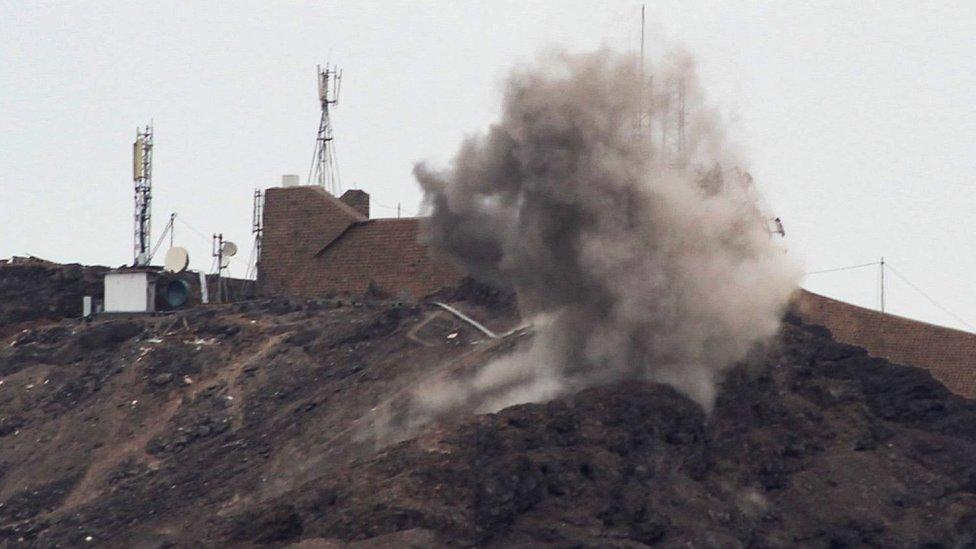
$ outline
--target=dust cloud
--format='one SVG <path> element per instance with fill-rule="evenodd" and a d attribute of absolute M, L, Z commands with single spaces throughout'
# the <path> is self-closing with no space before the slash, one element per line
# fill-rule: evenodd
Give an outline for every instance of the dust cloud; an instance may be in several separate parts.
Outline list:
<path fill-rule="evenodd" d="M 603 50 L 584 54 L 550 52 L 530 64 L 515 68 L 508 78 L 500 120 L 485 133 L 467 138 L 446 170 L 418 164 L 413 172 L 424 192 L 427 211 L 424 241 L 477 279 L 515 289 L 523 316 L 533 322 L 535 335 L 530 348 L 486 365 L 475 376 L 427 385 L 413 396 L 418 417 L 433 416 L 473 403 L 483 413 L 515 404 L 545 400 L 590 386 L 628 379 L 668 383 L 710 410 L 724 372 L 774 333 L 802 272 L 770 234 L 752 179 L 724 133 L 719 114 L 707 104 L 690 55 L 676 52 L 641 72 L 635 57 Z"/>

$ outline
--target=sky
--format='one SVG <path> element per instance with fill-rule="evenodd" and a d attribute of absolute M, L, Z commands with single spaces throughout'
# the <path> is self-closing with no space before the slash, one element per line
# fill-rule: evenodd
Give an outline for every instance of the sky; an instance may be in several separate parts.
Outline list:
<path fill-rule="evenodd" d="M 506 71 L 553 47 L 583 52 L 602 47 L 631 52 L 640 46 L 640 2 L 277 2 L 57 2 L 0 1 L 0 257 L 29 254 L 57 261 L 118 266 L 132 261 L 131 145 L 138 126 L 153 122 L 155 129 L 153 235 L 158 238 L 172 211 L 177 213 L 175 243 L 189 249 L 192 268 L 211 269 L 211 234 L 220 232 L 242 249 L 229 268 L 238 277 L 247 271 L 253 190 L 279 185 L 283 174 L 308 174 L 319 117 L 315 65 L 336 62 L 343 70 L 342 91 L 334 122 L 342 187 L 369 191 L 377 217 L 417 212 L 422 196 L 410 172 L 416 161 L 448 162 L 464 137 L 483 130 L 497 118 Z M 785 221 L 787 249 L 812 272 L 886 260 L 886 311 L 964 330 L 976 325 L 974 212 L 976 204 L 976 2 L 720 2 L 660 1 L 647 4 L 647 41 L 651 55 L 677 43 L 694 54 L 710 100 L 728 121 L 730 138 L 741 147 L 769 209 Z M 880 267 L 869 267 L 808 275 L 803 284 L 807 289 L 863 306 L 879 307 Z"/>

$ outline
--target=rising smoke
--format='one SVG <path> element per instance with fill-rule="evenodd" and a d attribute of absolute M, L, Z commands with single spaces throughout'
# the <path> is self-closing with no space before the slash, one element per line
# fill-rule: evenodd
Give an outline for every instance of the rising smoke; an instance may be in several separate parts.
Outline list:
<path fill-rule="evenodd" d="M 689 55 L 671 54 L 642 81 L 634 57 L 603 51 L 586 54 L 550 53 L 532 65 L 516 68 L 508 78 L 501 119 L 484 134 L 467 138 L 447 170 L 435 170 L 422 163 L 414 168 L 431 215 L 425 226 L 425 241 L 474 277 L 515 289 L 524 318 L 532 319 L 536 332 L 531 348 L 488 365 L 472 378 L 441 383 L 416 394 L 415 404 L 434 415 L 476 401 L 479 411 L 493 411 L 513 404 L 548 399 L 580 388 L 626 379 L 669 383 L 710 410 L 723 373 L 757 344 L 772 336 L 801 272 L 769 236 L 751 178 L 726 141 L 718 114 L 706 105 Z"/>

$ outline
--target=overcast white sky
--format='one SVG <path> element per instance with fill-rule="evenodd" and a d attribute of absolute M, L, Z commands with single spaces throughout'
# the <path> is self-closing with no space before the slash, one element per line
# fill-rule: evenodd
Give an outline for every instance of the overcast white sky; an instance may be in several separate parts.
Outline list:
<path fill-rule="evenodd" d="M 131 261 L 131 146 L 136 126 L 155 119 L 154 234 L 158 236 L 172 210 L 204 235 L 220 231 L 243 249 L 233 272 L 242 275 L 251 243 L 250 222 L 252 190 L 279 184 L 282 173 L 308 174 L 318 119 L 314 66 L 331 59 L 344 69 L 342 96 L 335 120 L 342 184 L 370 191 L 376 216 L 394 215 L 397 202 L 415 211 L 421 195 L 409 172 L 415 160 L 448 160 L 464 135 L 485 128 L 497 115 L 502 80 L 508 68 L 550 47 L 636 49 L 639 37 L 640 2 L 46 2 L 0 1 L 0 257 L 27 253 L 59 261 L 119 265 Z M 657 2 L 648 2 L 648 39 L 680 42 L 697 56 L 711 98 L 734 122 L 731 136 L 742 144 L 770 207 L 785 220 L 789 252 L 803 259 L 809 272 L 885 259 L 939 303 L 976 326 L 974 211 L 976 207 L 976 2 Z M 878 305 L 877 267 L 809 276 L 806 288 L 862 305 Z M 896 277 L 888 276 L 887 301 L 891 312 L 951 326 L 964 327 Z M 190 249 L 195 268 L 209 268 L 209 240 L 177 224 L 177 242 Z"/>

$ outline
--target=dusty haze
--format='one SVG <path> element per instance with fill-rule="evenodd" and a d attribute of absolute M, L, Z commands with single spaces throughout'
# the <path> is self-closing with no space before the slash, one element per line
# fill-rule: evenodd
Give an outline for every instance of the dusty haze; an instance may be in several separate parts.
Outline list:
<path fill-rule="evenodd" d="M 705 104 L 690 55 L 675 52 L 644 72 L 649 84 L 641 87 L 635 58 L 602 50 L 583 56 L 551 51 L 532 65 L 515 68 L 508 78 L 500 121 L 483 134 L 466 139 L 448 169 L 435 170 L 422 163 L 414 168 L 431 215 L 426 224 L 426 242 L 479 279 L 515 289 L 524 316 L 535 323 L 536 333 L 531 349 L 488 365 L 472 379 L 450 380 L 418 392 L 416 404 L 431 414 L 475 402 L 480 411 L 493 411 L 512 404 L 549 399 L 566 392 L 625 378 L 669 383 L 710 410 L 721 375 L 754 346 L 772 336 L 801 272 L 769 234 L 751 179 L 724 136 L 717 114 Z M 641 109 L 648 114 L 639 123 L 637 113 Z"/>

